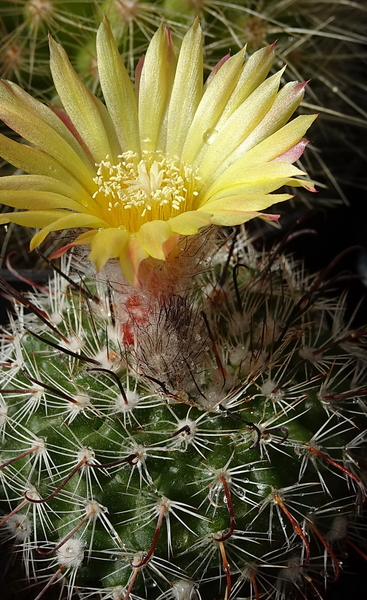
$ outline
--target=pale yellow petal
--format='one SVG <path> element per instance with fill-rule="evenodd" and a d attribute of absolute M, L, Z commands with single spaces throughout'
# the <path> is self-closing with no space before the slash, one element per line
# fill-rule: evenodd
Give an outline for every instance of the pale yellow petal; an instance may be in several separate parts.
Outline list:
<path fill-rule="evenodd" d="M 173 218 L 168 221 L 170 227 L 173 232 L 178 233 L 182 235 L 192 235 L 198 232 L 200 228 L 207 226 L 211 223 L 211 214 L 197 211 L 190 211 L 181 214 Z"/>
<path fill-rule="evenodd" d="M 70 62 L 64 49 L 50 37 L 50 67 L 55 86 L 64 107 L 70 119 L 92 155 L 95 162 L 97 163 L 109 156 L 115 159 L 120 151 L 111 120 L 105 107 L 86 87 L 77 75 Z"/>
<path fill-rule="evenodd" d="M 280 178 L 275 180 L 261 181 L 249 183 L 233 183 L 233 185 L 220 191 L 216 194 L 210 197 L 207 203 L 203 203 L 202 206 L 206 211 L 207 206 L 212 206 L 212 203 L 222 199 L 224 203 L 228 197 L 235 196 L 247 197 L 251 195 L 257 196 L 270 194 L 271 192 L 275 191 L 284 186 L 303 187 L 313 191 L 313 183 L 306 180 L 287 178 Z"/>
<path fill-rule="evenodd" d="M 67 197 L 50 192 L 30 190 L 0 190 L 0 200 L 4 205 L 16 208 L 32 210 L 46 210 L 46 211 L 59 208 L 70 210 L 78 211 L 83 208 L 78 202 L 74 201 Z"/>
<path fill-rule="evenodd" d="M 202 49 L 203 37 L 201 28 L 197 20 L 184 37 L 180 51 L 172 92 L 169 104 L 167 122 L 167 133 L 166 152 L 172 156 L 176 155 L 180 156 L 189 129 L 202 96 L 203 88 L 203 53 Z"/>
<path fill-rule="evenodd" d="M 16 142 L 10 138 L 0 134 L 0 156 L 14 166 L 27 173 L 49 176 L 58 180 L 72 187 L 79 196 L 86 192 L 86 188 L 82 186 L 79 181 L 53 158 L 47 154 L 35 148 Z M 89 177 L 91 184 L 89 188 L 92 194 L 96 186 Z"/>
<path fill-rule="evenodd" d="M 157 220 L 145 223 L 141 226 L 139 231 L 137 234 L 137 238 L 144 250 L 152 257 L 161 260 L 165 260 L 166 254 L 164 246 L 170 239 L 172 237 L 177 235 L 171 230 L 169 225 L 166 221 Z"/>
<path fill-rule="evenodd" d="M 90 195 L 84 190 L 76 186 L 72 186 L 57 179 L 42 175 L 14 175 L 8 176 L 0 177 L 0 197 L 2 202 L 10 206 L 21 208 L 47 209 L 50 208 L 66 208 L 72 210 L 79 210 L 88 211 L 93 209 L 94 202 Z M 9 199 L 13 198 L 15 202 L 17 197 L 20 202 L 22 197 L 24 197 L 24 204 L 12 204 Z M 27 206 L 28 201 L 33 204 L 37 202 L 37 193 L 39 197 L 40 206 Z M 49 196 L 49 204 L 46 198 Z"/>
<path fill-rule="evenodd" d="M 0 213 L 0 224 L 13 223 L 26 227 L 37 228 L 42 228 L 54 222 L 64 215 L 64 211 L 50 211 L 30 211 L 22 212 Z"/>
<path fill-rule="evenodd" d="M 167 103 L 170 95 L 173 75 L 170 71 L 173 67 L 174 62 L 173 57 L 174 53 L 169 35 L 166 30 L 162 25 L 153 37 L 150 43 L 146 54 L 140 79 L 138 108 L 141 146 L 142 150 L 152 151 L 156 149 Z"/>
<path fill-rule="evenodd" d="M 196 112 L 187 135 L 181 157 L 183 161 L 189 164 L 194 164 L 201 150 L 215 132 L 216 125 L 219 120 L 223 110 L 237 82 L 241 72 L 244 58 L 244 50 L 242 50 L 225 62 L 210 82 L 204 94 Z"/>
<path fill-rule="evenodd" d="M 289 82 L 280 90 L 272 106 L 260 123 L 258 125 L 237 149 L 233 154 L 231 158 L 235 160 L 242 155 L 277 131 L 286 124 L 297 108 L 304 97 L 305 84 L 294 82 Z"/>
<path fill-rule="evenodd" d="M 200 206 L 202 206 L 217 194 L 229 189 L 234 185 L 240 185 L 244 184 L 248 185 L 264 183 L 266 184 L 295 176 L 302 176 L 307 174 L 290 163 L 278 161 L 255 165 L 244 168 L 241 159 L 239 159 L 219 176 L 204 194 L 201 195 L 198 199 Z"/>
<path fill-rule="evenodd" d="M 211 212 L 213 216 L 211 219 L 212 223 L 223 226 L 232 226 L 241 224 L 253 218 L 253 213 L 263 210 L 276 203 L 291 199 L 293 195 L 285 194 L 274 194 L 270 195 L 256 194 L 250 194 L 246 196 L 233 196 L 207 203 L 203 208 L 207 212 Z M 248 215 L 252 212 L 252 216 Z"/>
<path fill-rule="evenodd" d="M 109 23 L 106 17 L 105 17 L 97 32 L 97 45 L 98 71 L 103 94 L 107 107 L 115 128 L 122 152 L 129 150 L 140 154 L 140 148 L 138 118 L 137 106 L 134 89 L 129 76 L 123 63 L 119 52 Z"/>
<path fill-rule="evenodd" d="M 58 230 L 90 227 L 95 229 L 100 227 L 107 228 L 109 224 L 95 216 L 79 213 L 63 213 L 65 216 L 60 217 L 60 213 L 58 213 L 59 218 L 58 218 L 45 227 L 32 238 L 30 247 L 33 249 L 39 245 L 51 231 L 58 231 Z M 46 214 L 49 211 L 45 211 Z"/>
<path fill-rule="evenodd" d="M 242 104 L 231 116 L 226 122 L 220 131 L 217 131 L 212 138 L 207 140 L 207 144 L 206 151 L 203 156 L 198 165 L 198 173 L 205 185 L 211 184 L 235 159 L 233 155 L 235 151 L 259 124 L 267 113 L 275 100 L 282 75 L 282 70 L 265 81 Z"/>
<path fill-rule="evenodd" d="M 116 258 L 120 256 L 127 241 L 130 234 L 124 229 L 110 228 L 108 229 L 100 229 L 93 238 L 91 245 L 91 251 L 88 257 L 91 262 L 95 265 L 97 272 L 101 270 L 108 260 L 112 258 Z"/>
<path fill-rule="evenodd" d="M 53 110 L 48 106 L 37 100 L 13 82 L 9 81 L 2 81 L 4 94 L 7 87 L 11 94 L 11 99 L 13 103 L 17 102 L 18 107 L 27 112 L 29 117 L 35 117 L 47 125 L 61 136 L 81 159 L 90 167 L 91 166 L 87 155 L 76 138 L 74 134 L 67 126 L 58 115 L 58 113 Z M 3 94 L 1 90 L 0 97 Z"/>
<path fill-rule="evenodd" d="M 131 285 L 136 286 L 140 284 L 139 275 L 139 269 L 141 262 L 149 256 L 149 255 L 143 247 L 138 239 L 135 235 L 130 235 L 130 236 L 120 255 L 120 264 L 123 272 L 126 278 Z"/>
<path fill-rule="evenodd" d="M 218 122 L 217 127 L 220 129 L 222 125 L 231 115 L 255 90 L 264 81 L 268 74 L 273 63 L 275 54 L 274 45 L 270 45 L 257 51 L 249 57 L 244 66 L 235 88 L 226 105 Z"/>
<path fill-rule="evenodd" d="M 251 164 L 261 163 L 270 161 L 284 153 L 295 145 L 305 134 L 314 120 L 317 118 L 317 115 L 302 115 L 297 117 L 283 127 L 278 131 L 250 150 L 244 155 L 242 163 L 244 167 Z"/>
<path fill-rule="evenodd" d="M 52 156 L 56 161 L 70 172 L 89 190 L 91 179 L 95 174 L 94 168 L 73 135 L 57 116 L 47 107 L 36 101 L 17 86 L 9 82 L 0 82 L 0 118 L 13 130 L 44 152 Z"/>

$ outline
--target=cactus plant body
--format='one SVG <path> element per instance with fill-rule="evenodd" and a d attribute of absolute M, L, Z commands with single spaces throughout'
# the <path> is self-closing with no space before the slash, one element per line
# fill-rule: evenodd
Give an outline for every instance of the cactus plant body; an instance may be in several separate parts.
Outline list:
<path fill-rule="evenodd" d="M 337 578 L 341 570 L 338 549 L 345 543 L 366 495 L 360 469 L 366 426 L 365 387 L 365 353 L 360 344 L 364 332 L 353 332 L 343 325 L 343 304 L 324 294 L 329 286 L 328 275 L 308 277 L 293 260 L 277 253 L 261 254 L 239 233 L 216 250 L 211 261 L 202 259 L 198 240 L 184 249 L 196 263 L 195 276 L 182 281 L 175 293 L 149 301 L 143 291 L 125 284 L 112 260 L 98 278 L 80 277 L 81 259 L 76 272 L 57 273 L 47 288 L 26 299 L 5 285 L 7 292 L 14 295 L 17 318 L 2 337 L 1 426 L 1 537 L 13 540 L 16 552 L 21 552 L 27 577 L 42 584 L 44 588 L 62 581 L 70 599 L 76 591 L 82 598 L 207 600 L 261 598 L 319 597 L 326 582 Z M 163 276 L 159 260 L 154 270 L 155 281 Z"/>

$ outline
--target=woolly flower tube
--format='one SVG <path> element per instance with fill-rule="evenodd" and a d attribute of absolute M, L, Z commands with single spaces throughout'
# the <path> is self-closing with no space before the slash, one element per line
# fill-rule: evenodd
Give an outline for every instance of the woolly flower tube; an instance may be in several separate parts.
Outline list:
<path fill-rule="evenodd" d="M 312 191 L 312 182 L 298 178 L 306 175 L 292 164 L 302 153 L 306 143 L 302 138 L 316 116 L 299 116 L 288 123 L 289 119 L 302 100 L 305 84 L 292 81 L 279 90 L 283 70 L 267 78 L 274 54 L 272 46 L 260 50 L 245 61 L 245 49 L 222 60 L 203 86 L 202 30 L 196 21 L 186 35 L 177 58 L 172 46 L 169 31 L 161 26 L 150 42 L 145 58 L 138 64 L 135 91 L 119 54 L 109 23 L 106 18 L 97 32 L 98 71 L 105 105 L 86 88 L 72 67 L 62 47 L 50 39 L 51 73 L 64 110 L 53 109 L 37 101 L 13 83 L 4 81 L 0 86 L 0 118 L 31 145 L 23 145 L 1 135 L 1 157 L 26 173 L 0 179 L 0 202 L 23 211 L 1 215 L 0 223 L 12 222 L 41 229 L 31 241 L 31 250 L 39 245 L 51 231 L 72 229 L 80 232 L 69 246 L 84 244 L 92 246 L 89 257 L 99 271 L 110 258 L 118 258 L 126 278 L 135 285 L 139 284 L 139 266 L 148 256 L 163 261 L 176 248 L 181 237 L 195 235 L 203 227 L 210 225 L 236 225 L 258 216 L 274 219 L 278 217 L 259 212 L 273 204 L 291 198 L 288 194 L 270 194 L 284 185 L 302 186 Z"/>

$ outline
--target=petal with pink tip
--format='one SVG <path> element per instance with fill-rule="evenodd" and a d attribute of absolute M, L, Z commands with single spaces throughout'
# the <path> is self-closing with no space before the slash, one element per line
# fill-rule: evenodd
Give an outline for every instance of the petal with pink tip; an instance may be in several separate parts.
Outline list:
<path fill-rule="evenodd" d="M 297 117 L 259 144 L 247 152 L 243 158 L 243 165 L 262 163 L 270 161 L 289 150 L 303 138 L 306 132 L 318 115 L 302 115 Z"/>
<path fill-rule="evenodd" d="M 302 156 L 305 149 L 309 142 L 308 140 L 303 139 L 291 148 L 285 152 L 278 156 L 273 159 L 273 162 L 280 161 L 284 161 L 289 163 L 293 163 L 297 161 Z"/>
<path fill-rule="evenodd" d="M 203 95 L 194 117 L 187 135 L 181 156 L 182 160 L 189 164 L 194 164 L 202 148 L 206 147 L 207 141 L 214 130 L 216 125 L 219 120 L 229 98 L 239 79 L 243 65 L 244 55 L 244 48 L 225 62 L 213 78 Z"/>
<path fill-rule="evenodd" d="M 0 200 L 10 206 L 18 208 L 38 210 L 51 208 L 65 208 L 69 210 L 79 210 L 88 212 L 89 204 L 94 205 L 95 203 L 87 192 L 75 186 L 75 188 L 57 179 L 40 175 L 14 175 L 10 176 L 5 176 L 0 178 Z"/>
<path fill-rule="evenodd" d="M 274 75 L 262 83 L 238 108 L 229 118 L 225 123 L 221 129 L 213 133 L 213 142 L 208 138 L 205 151 L 200 159 L 198 166 L 198 173 L 204 183 L 203 187 L 210 184 L 227 168 L 238 159 L 237 150 L 252 132 L 261 122 L 271 108 L 275 100 L 281 79 L 282 72 L 279 72 Z"/>
<path fill-rule="evenodd" d="M 294 166 L 286 162 L 277 162 L 273 161 L 265 164 L 258 164 L 244 168 L 242 159 L 240 159 L 226 170 L 215 180 L 213 184 L 200 199 L 200 206 L 202 207 L 214 197 L 220 193 L 225 193 L 233 188 L 233 186 L 242 185 L 249 185 L 247 186 L 262 184 L 267 185 L 271 184 L 274 190 L 281 185 L 281 181 L 290 177 L 306 175 L 307 174 Z"/>
<path fill-rule="evenodd" d="M 93 193 L 95 186 L 91 180 L 88 191 L 78 180 L 78 179 L 49 155 L 35 148 L 17 142 L 0 134 L 0 156 L 14 166 L 26 173 L 51 177 L 68 185 L 73 188 L 74 192 L 80 195 L 84 193 Z"/>
<path fill-rule="evenodd" d="M 62 247 L 57 250 L 50 256 L 50 261 L 60 257 L 67 251 L 75 246 L 79 245 L 83 245 L 90 244 L 95 236 L 99 232 L 96 230 L 92 230 L 83 233 L 78 236 L 74 241 Z"/>
<path fill-rule="evenodd" d="M 290 199 L 293 195 L 285 194 L 262 195 L 252 194 L 245 196 L 235 196 L 208 203 L 205 207 L 205 211 L 210 211 L 213 215 L 211 219 L 212 223 L 217 225 L 228 226 L 239 225 L 253 218 L 250 214 L 258 213 L 259 210 L 263 210 L 276 203 Z"/>

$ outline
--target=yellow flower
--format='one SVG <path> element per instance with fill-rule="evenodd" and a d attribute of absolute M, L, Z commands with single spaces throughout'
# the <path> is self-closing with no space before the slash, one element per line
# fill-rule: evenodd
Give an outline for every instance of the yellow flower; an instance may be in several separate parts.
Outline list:
<path fill-rule="evenodd" d="M 316 116 L 300 116 L 287 123 L 303 96 L 305 84 L 290 82 L 278 91 L 283 70 L 267 78 L 274 54 L 272 46 L 259 50 L 245 62 L 243 49 L 232 57 L 225 57 L 203 86 L 202 30 L 196 21 L 184 38 L 178 58 L 173 50 L 169 32 L 162 25 L 151 41 L 144 60 L 138 64 L 135 91 L 120 56 L 109 23 L 105 18 L 97 34 L 98 71 L 105 105 L 86 88 L 73 69 L 62 47 L 50 39 L 52 77 L 64 110 L 53 109 L 37 101 L 13 83 L 4 81 L 0 86 L 0 118 L 31 145 L 23 145 L 1 135 L 1 157 L 28 174 L 0 178 L 0 201 L 25 212 L 5 213 L 0 219 L 0 223 L 12 222 L 41 229 L 31 241 L 31 250 L 40 244 L 51 230 L 83 229 L 70 245 L 87 244 L 91 246 L 90 259 L 99 271 L 110 258 L 119 258 L 123 272 L 129 281 L 137 284 L 139 264 L 148 257 L 164 260 L 177 245 L 181 236 L 191 236 L 208 224 L 235 225 L 247 221 L 272 204 L 290 198 L 288 194 L 269 194 L 283 185 L 303 186 L 312 190 L 311 182 L 297 178 L 306 174 L 291 164 L 302 154 L 305 143 L 302 138 Z"/>

